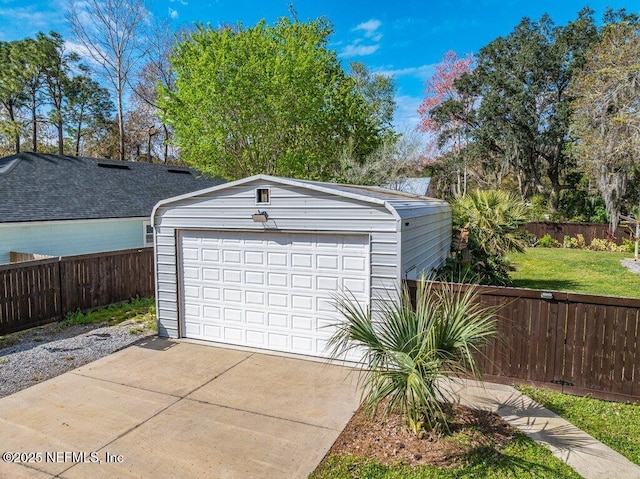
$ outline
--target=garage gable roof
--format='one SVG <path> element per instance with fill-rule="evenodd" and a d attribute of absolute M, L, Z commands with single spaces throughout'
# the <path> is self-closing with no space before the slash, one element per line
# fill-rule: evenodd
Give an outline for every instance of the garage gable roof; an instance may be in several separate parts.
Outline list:
<path fill-rule="evenodd" d="M 154 217 L 159 208 L 188 199 L 200 197 L 237 186 L 268 181 L 274 183 L 302 188 L 384 206 L 395 216 L 399 216 L 396 210 L 400 204 L 431 205 L 449 205 L 441 200 L 406 193 L 374 186 L 350 185 L 288 178 L 265 175 L 256 175 L 242 179 L 160 201 L 153 210 L 152 217 Z"/>

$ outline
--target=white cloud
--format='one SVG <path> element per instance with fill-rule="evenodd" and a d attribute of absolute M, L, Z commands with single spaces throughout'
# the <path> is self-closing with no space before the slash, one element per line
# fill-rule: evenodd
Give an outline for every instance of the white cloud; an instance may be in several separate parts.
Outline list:
<path fill-rule="evenodd" d="M 376 52 L 380 47 L 379 42 L 382 38 L 382 34 L 377 31 L 383 23 L 379 20 L 375 19 L 371 19 L 361 23 L 352 29 L 353 32 L 363 32 L 363 37 L 355 39 L 342 50 L 338 56 L 343 58 L 347 58 L 370 55 Z M 373 42 L 373 44 L 363 44 L 363 41 Z"/>
<path fill-rule="evenodd" d="M 376 70 L 375 73 L 393 77 L 406 76 L 414 76 L 419 78 L 422 80 L 426 80 L 432 76 L 435 70 L 436 64 L 425 64 L 419 66 L 402 68 L 400 69 L 384 69 Z"/>
<path fill-rule="evenodd" d="M 186 0 L 170 0 L 171 3 L 173 3 L 177 2 L 184 6 L 188 5 L 188 1 Z"/>
<path fill-rule="evenodd" d="M 89 49 L 83 45 L 79 43 L 68 40 L 65 40 L 64 43 L 65 51 L 69 53 L 75 53 L 81 58 L 82 62 L 86 64 L 90 67 L 95 70 L 100 70 L 100 65 L 93 57 Z"/>
<path fill-rule="evenodd" d="M 170 18 L 174 19 L 178 18 L 178 14 L 177 10 L 170 8 L 168 8 L 168 13 Z"/>
<path fill-rule="evenodd" d="M 371 38 L 377 41 L 381 38 L 381 34 L 376 33 L 378 28 L 382 25 L 382 22 L 376 19 L 371 19 L 367 21 L 359 24 L 352 31 L 364 31 L 365 38 Z M 374 39 L 374 37 L 379 37 L 378 39 Z"/>
<path fill-rule="evenodd" d="M 373 45 L 359 45 L 355 43 L 349 45 L 348 44 L 338 56 L 344 58 L 349 58 L 359 56 L 363 56 L 370 55 L 374 53 L 379 49 L 380 45 L 377 44 Z"/>

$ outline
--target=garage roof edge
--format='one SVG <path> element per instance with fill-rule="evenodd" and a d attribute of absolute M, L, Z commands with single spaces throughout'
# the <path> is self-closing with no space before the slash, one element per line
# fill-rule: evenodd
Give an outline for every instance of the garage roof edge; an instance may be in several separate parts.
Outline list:
<path fill-rule="evenodd" d="M 268 181 L 285 185 L 293 186 L 321 192 L 383 206 L 397 219 L 401 219 L 400 215 L 390 201 L 381 198 L 377 198 L 355 192 L 346 191 L 339 186 L 350 187 L 352 185 L 338 185 L 334 188 L 331 183 L 326 183 L 273 176 L 260 174 L 226 183 L 186 194 L 165 199 L 157 203 L 154 208 L 151 215 L 152 222 L 154 222 L 157 211 L 164 206 L 184 200 L 198 197 L 237 186 L 258 181 Z M 411 197 L 412 195 L 403 194 L 402 197 Z M 393 194 L 398 193 L 390 191 L 389 194 Z M 419 200 L 419 197 L 413 197 L 414 199 Z"/>

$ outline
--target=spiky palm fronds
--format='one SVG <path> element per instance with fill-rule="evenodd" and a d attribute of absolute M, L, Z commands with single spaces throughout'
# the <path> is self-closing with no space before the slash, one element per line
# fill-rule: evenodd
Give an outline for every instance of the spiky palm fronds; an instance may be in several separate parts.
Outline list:
<path fill-rule="evenodd" d="M 419 281 L 414 307 L 408 290 L 405 286 L 397 298 L 376 299 L 376 314 L 364 308 L 350 295 L 344 294 L 336 298 L 335 302 L 342 316 L 329 343 L 333 357 L 337 358 L 354 349 L 364 352 L 359 368 L 363 371 L 363 393 L 365 408 L 375 412 L 383 400 L 389 398 L 384 413 L 397 411 L 404 416 L 409 427 L 417 434 L 423 425 L 430 429 L 442 424 L 443 413 L 440 402 L 445 398 L 442 379 L 467 374 L 480 375 L 475 357 L 484 341 L 495 333 L 494 318 L 495 311 L 480 304 L 474 286 L 463 290 L 446 282 L 437 290 L 430 281 Z"/>

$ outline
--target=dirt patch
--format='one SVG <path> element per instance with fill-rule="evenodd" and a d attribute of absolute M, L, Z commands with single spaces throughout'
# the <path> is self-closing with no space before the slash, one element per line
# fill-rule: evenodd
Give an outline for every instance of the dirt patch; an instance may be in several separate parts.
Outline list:
<path fill-rule="evenodd" d="M 511 426 L 494 413 L 475 410 L 454 404 L 451 409 L 450 433 L 444 434 L 426 433 L 421 439 L 408 431 L 402 419 L 397 414 L 388 417 L 378 414 L 373 418 L 360 408 L 342 432 L 328 454 L 349 455 L 376 459 L 381 464 L 403 463 L 410 465 L 431 465 L 450 468 L 465 464 L 473 455 L 480 454 L 486 456 L 497 455 L 513 438 L 515 431 Z"/>

